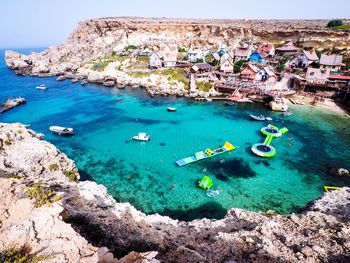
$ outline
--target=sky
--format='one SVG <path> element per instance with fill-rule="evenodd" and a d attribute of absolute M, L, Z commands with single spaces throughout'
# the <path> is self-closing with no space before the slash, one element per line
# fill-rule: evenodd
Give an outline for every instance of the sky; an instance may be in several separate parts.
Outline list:
<path fill-rule="evenodd" d="M 92 18 L 126 16 L 153 17 L 192 18 L 268 19 L 315 19 L 350 18 L 350 0 L 248 0 L 141 0 L 2 0 L 0 6 L 0 48 L 22 48 L 45 47 L 51 45 L 63 43 L 77 25 L 79 21 Z"/>

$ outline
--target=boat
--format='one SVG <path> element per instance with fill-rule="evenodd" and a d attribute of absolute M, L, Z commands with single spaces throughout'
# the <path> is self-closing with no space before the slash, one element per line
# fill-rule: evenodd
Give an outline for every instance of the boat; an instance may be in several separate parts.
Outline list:
<path fill-rule="evenodd" d="M 195 162 L 215 156 L 236 149 L 236 147 L 229 142 L 225 142 L 223 146 L 213 149 L 208 148 L 203 151 L 196 152 L 193 156 L 187 157 L 183 159 L 176 161 L 176 164 L 181 167 L 182 166 Z"/>
<path fill-rule="evenodd" d="M 273 99 L 269 104 L 269 105 L 273 111 L 276 111 L 287 112 L 289 107 L 288 106 L 286 102 L 285 102 L 283 98 L 277 97 Z"/>
<path fill-rule="evenodd" d="M 73 135 L 74 133 L 74 132 L 73 128 L 64 127 L 58 126 L 51 126 L 49 127 L 50 131 L 51 131 L 59 135 Z"/>
<path fill-rule="evenodd" d="M 287 117 L 292 115 L 293 113 L 288 111 L 287 112 L 283 112 L 280 114 L 284 117 Z"/>
<path fill-rule="evenodd" d="M 270 117 L 266 117 L 263 115 L 255 116 L 257 115 L 250 114 L 250 117 L 255 120 L 260 121 L 272 121 L 272 118 Z"/>
<path fill-rule="evenodd" d="M 133 136 L 132 138 L 133 140 L 142 141 L 149 141 L 151 139 L 149 134 L 148 136 L 146 133 L 140 133 L 136 136 Z"/>
<path fill-rule="evenodd" d="M 233 106 L 236 104 L 233 102 L 227 102 L 226 101 L 225 106 Z"/>
<path fill-rule="evenodd" d="M 217 190 L 207 189 L 207 196 L 210 197 L 215 197 L 219 195 L 221 191 L 221 190 L 219 187 Z"/>
<path fill-rule="evenodd" d="M 47 88 L 44 84 L 40 84 L 42 85 L 36 86 L 36 89 L 41 90 L 46 90 Z"/>
<path fill-rule="evenodd" d="M 167 110 L 169 112 L 174 112 L 178 110 L 174 107 L 168 107 Z"/>

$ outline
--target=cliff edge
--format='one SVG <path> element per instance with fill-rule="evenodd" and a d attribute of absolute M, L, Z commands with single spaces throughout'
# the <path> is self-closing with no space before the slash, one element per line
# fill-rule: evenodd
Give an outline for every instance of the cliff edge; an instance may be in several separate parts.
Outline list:
<path fill-rule="evenodd" d="M 107 192 L 105 187 L 89 181 L 79 182 L 78 170 L 70 159 L 51 144 L 39 139 L 38 134 L 21 124 L 10 124 L 0 123 L 0 258 L 6 256 L 6 251 L 13 246 L 30 245 L 33 254 L 47 256 L 44 262 L 160 262 L 229 262 L 350 262 L 350 188 L 327 193 L 319 199 L 310 203 L 302 214 L 282 215 L 256 213 L 232 208 L 222 220 L 199 219 L 189 222 L 183 222 L 158 215 L 146 215 L 127 203 L 117 203 Z"/>

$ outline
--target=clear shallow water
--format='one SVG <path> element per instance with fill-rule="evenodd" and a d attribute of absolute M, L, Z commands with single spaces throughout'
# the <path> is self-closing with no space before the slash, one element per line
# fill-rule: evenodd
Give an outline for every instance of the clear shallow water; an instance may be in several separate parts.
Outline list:
<path fill-rule="evenodd" d="M 185 220 L 201 217 L 218 218 L 223 217 L 229 208 L 235 207 L 258 211 L 274 210 L 284 214 L 294 212 L 311 200 L 323 194 L 323 185 L 350 185 L 350 179 L 330 177 L 326 172 L 329 166 L 344 167 L 349 168 L 350 152 L 350 118 L 307 106 L 292 107 L 293 115 L 289 117 L 283 117 L 276 113 L 272 113 L 263 105 L 244 104 L 227 107 L 220 103 L 201 103 L 175 98 L 149 98 L 143 90 L 126 89 L 122 90 L 87 85 L 83 87 L 68 81 L 58 82 L 53 78 L 38 78 L 17 76 L 6 68 L 1 51 L 0 74 L 0 101 L 4 101 L 9 97 L 23 96 L 28 100 L 27 104 L 16 108 L 0 116 L 0 122 L 19 122 L 31 125 L 32 129 L 45 134 L 45 139 L 54 144 L 76 162 L 83 179 L 92 179 L 106 186 L 110 194 L 120 201 L 127 201 L 148 214 L 156 212 Z M 264 159 L 253 156 L 250 150 L 251 144 L 265 140 L 259 131 L 265 123 L 251 121 L 248 117 L 249 113 L 266 114 L 276 119 L 272 123 L 279 127 L 287 127 L 289 132 L 272 143 L 278 151 L 274 159 Z M 192 155 L 195 151 L 221 146 L 225 141 L 229 141 L 240 148 L 232 152 L 180 168 L 175 165 L 176 160 Z M 210 175 L 214 180 L 214 188 L 220 187 L 223 192 L 213 199 L 206 196 L 206 192 L 196 187 L 196 181 L 204 175 Z M 55 136 L 48 131 L 49 125 L 58 125 L 74 127 L 77 133 L 74 137 Z M 131 137 L 142 131 L 152 134 L 152 141 L 145 143 L 132 141 Z M 50 88 L 45 91 L 37 91 L 35 86 L 44 83 Z M 166 111 L 168 106 L 177 107 L 178 111 L 173 114 Z"/>

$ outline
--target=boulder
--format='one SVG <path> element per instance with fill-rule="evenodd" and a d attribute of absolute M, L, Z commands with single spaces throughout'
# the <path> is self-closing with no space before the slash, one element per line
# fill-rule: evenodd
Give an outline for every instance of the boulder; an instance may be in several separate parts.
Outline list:
<path fill-rule="evenodd" d="M 111 87 L 115 86 L 115 82 L 113 80 L 109 80 L 109 81 L 102 82 L 104 83 L 102 85 L 107 87 Z"/>
<path fill-rule="evenodd" d="M 103 82 L 104 80 L 104 75 L 102 73 L 94 71 L 90 71 L 92 72 L 89 72 L 88 77 L 88 81 L 93 83 L 96 82 Z"/>

